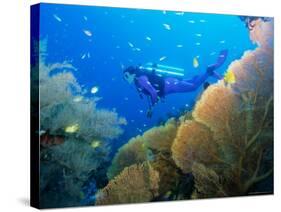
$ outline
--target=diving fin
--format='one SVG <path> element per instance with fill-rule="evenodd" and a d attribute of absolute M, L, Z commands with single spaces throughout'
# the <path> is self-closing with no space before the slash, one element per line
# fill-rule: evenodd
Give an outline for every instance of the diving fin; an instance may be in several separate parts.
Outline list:
<path fill-rule="evenodd" d="M 219 55 L 217 59 L 217 62 L 214 64 L 208 66 L 207 69 L 207 73 L 212 76 L 216 77 L 218 79 L 222 79 L 222 77 L 219 73 L 218 74 L 215 70 L 221 66 L 223 65 L 226 60 L 228 54 L 228 50 L 227 49 L 223 50 L 222 50 Z"/>
<path fill-rule="evenodd" d="M 204 88 L 205 91 L 210 85 L 210 83 L 209 82 L 205 82 L 203 86 Z"/>
<path fill-rule="evenodd" d="M 226 49 L 221 51 L 217 60 L 216 66 L 218 66 L 216 68 L 220 67 L 224 63 L 226 59 L 228 54 L 228 50 Z"/>

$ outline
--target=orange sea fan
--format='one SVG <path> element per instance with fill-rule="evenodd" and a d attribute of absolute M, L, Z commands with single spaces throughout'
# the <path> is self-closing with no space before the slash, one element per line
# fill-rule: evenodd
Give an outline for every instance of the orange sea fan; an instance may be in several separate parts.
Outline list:
<path fill-rule="evenodd" d="M 157 155 L 156 159 L 155 160 L 151 162 L 151 167 L 152 165 L 153 169 L 159 172 L 159 176 L 160 180 L 159 185 L 159 195 L 165 195 L 166 193 L 171 191 L 175 189 L 179 182 L 181 176 L 179 172 L 179 170 L 175 164 L 172 158 L 167 159 L 167 158 L 160 156 L 162 155 Z"/>
<path fill-rule="evenodd" d="M 129 142 L 121 147 L 120 148 L 114 157 L 111 165 L 108 170 L 107 175 L 109 179 L 111 179 L 117 175 L 126 167 L 130 166 L 134 164 L 138 164 L 143 163 L 146 159 L 146 154 L 143 141 L 143 137 L 139 136 L 138 136 L 129 140 Z"/>
<path fill-rule="evenodd" d="M 213 140 L 212 136 L 212 132 L 205 126 L 195 121 L 184 121 L 180 126 L 178 130 L 176 138 L 172 146 L 172 156 L 177 166 L 181 168 L 183 172 L 187 173 L 191 171 L 192 166 L 194 162 L 200 162 L 206 164 L 215 163 L 219 161 L 218 153 L 216 147 L 216 145 Z"/>
<path fill-rule="evenodd" d="M 144 133 L 143 136 L 145 147 L 150 149 L 155 150 L 158 152 L 169 153 L 173 141 L 176 135 L 177 128 L 177 124 L 175 119 L 171 119 L 167 121 L 165 125 L 152 128 Z"/>
<path fill-rule="evenodd" d="M 218 83 L 220 84 L 213 85 L 208 88 L 203 94 L 201 98 L 197 103 L 193 112 L 193 116 L 196 121 L 201 123 L 205 125 L 211 129 L 214 133 L 216 140 L 221 140 L 225 137 L 231 134 L 230 124 L 232 120 L 234 109 L 238 107 L 239 102 L 231 88 L 224 86 L 222 82 Z"/>
<path fill-rule="evenodd" d="M 192 167 L 192 172 L 194 176 L 195 180 L 195 189 L 192 195 L 193 200 L 199 198 L 197 197 L 203 198 L 222 197 L 227 195 L 224 190 L 220 177 L 213 169 L 211 169 L 200 163 L 195 162 Z"/>
<path fill-rule="evenodd" d="M 121 147 L 120 147 L 113 160 L 111 165 L 108 170 L 107 175 L 110 180 L 115 176 L 119 174 L 124 168 L 130 166 L 134 164 L 139 164 L 149 159 L 151 153 L 151 149 L 156 154 L 160 152 L 163 155 L 170 155 L 170 151 L 171 145 L 176 135 L 177 127 L 177 123 L 175 119 L 170 119 L 165 125 L 161 126 L 154 127 L 147 131 L 142 135 L 137 136 L 129 140 L 129 142 Z"/>
<path fill-rule="evenodd" d="M 260 19 L 256 21 L 255 22 L 255 26 L 250 32 L 250 36 L 251 40 L 255 42 L 260 46 L 264 48 L 273 48 L 273 42 L 274 30 L 273 19 L 267 20 L 269 21 L 264 21 Z"/>
<path fill-rule="evenodd" d="M 241 60 L 233 62 L 230 66 L 231 70 L 232 70 L 236 77 L 236 83 L 232 85 L 232 89 L 237 92 L 241 95 L 246 95 L 250 94 L 255 96 L 253 100 L 255 101 L 254 104 L 259 103 L 264 103 L 264 98 L 268 97 L 272 94 L 273 86 L 273 52 L 267 49 L 262 48 L 258 48 L 254 51 L 246 52 Z"/>
<path fill-rule="evenodd" d="M 106 205 L 113 204 L 132 203 L 147 202 L 151 200 L 158 195 L 159 173 L 152 168 L 148 163 L 144 163 L 137 165 L 133 165 L 124 169 L 121 173 L 108 183 L 108 185 L 97 193 L 96 198 L 97 196 L 96 205 Z"/>

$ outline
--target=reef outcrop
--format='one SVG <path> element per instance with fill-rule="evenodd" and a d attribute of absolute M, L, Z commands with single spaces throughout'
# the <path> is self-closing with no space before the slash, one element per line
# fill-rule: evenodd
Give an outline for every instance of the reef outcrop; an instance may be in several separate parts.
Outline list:
<path fill-rule="evenodd" d="M 98 193 L 99 200 L 96 204 L 109 204 L 158 200 L 183 199 L 247 195 L 259 190 L 255 187 L 261 182 L 272 178 L 273 168 L 273 31 L 273 19 L 256 19 L 253 28 L 249 31 L 251 39 L 259 46 L 254 50 L 245 52 L 241 58 L 231 63 L 228 69 L 233 75 L 232 84 L 222 80 L 206 89 L 196 104 L 194 110 L 184 115 L 177 120 L 171 119 L 165 125 L 153 128 L 133 139 L 119 150 L 113 161 L 111 169 L 118 167 L 112 175 L 112 179 L 106 187 Z M 148 186 L 143 182 L 144 176 L 143 171 L 144 167 L 155 171 L 154 180 L 153 192 L 147 192 Z M 178 194 L 175 190 L 185 191 L 191 188 L 191 196 Z M 192 175 L 194 179 L 194 188 L 190 181 L 182 182 L 187 179 L 187 175 Z M 143 198 L 139 198 L 134 189 L 140 189 L 138 194 L 143 194 Z M 134 187 L 131 182 L 142 186 L 142 188 Z M 136 176 L 139 172 L 140 179 L 131 180 Z M 152 171 L 146 171 L 147 176 L 151 176 Z M 127 163 L 120 161 L 125 161 L 130 157 L 131 161 Z M 183 186 L 179 190 L 179 184 Z"/>
<path fill-rule="evenodd" d="M 129 140 L 129 142 L 121 147 L 116 154 L 112 161 L 112 163 L 108 170 L 107 175 L 109 179 L 113 179 L 116 176 L 126 167 L 128 167 L 134 164 L 140 164 L 146 161 L 146 154 L 142 136 L 138 136 Z"/>
<path fill-rule="evenodd" d="M 40 122 L 40 129 L 38 133 L 40 136 L 40 201 L 41 207 L 50 207 L 75 206 L 80 205 L 83 200 L 83 188 L 90 181 L 95 181 L 98 170 L 101 174 L 100 168 L 109 160 L 110 149 L 108 144 L 110 140 L 117 138 L 121 135 L 123 131 L 121 126 L 126 124 L 126 120 L 113 111 L 97 108 L 98 98 L 90 97 L 85 95 L 85 91 L 78 83 L 74 75 L 75 69 L 71 63 L 67 62 L 48 64 L 45 59 L 47 45 L 47 41 L 40 41 L 40 59 L 36 65 L 39 69 Z M 99 179 L 106 176 L 99 176 L 98 181 Z M 91 144 L 95 141 L 95 145 Z"/>
<path fill-rule="evenodd" d="M 173 141 L 176 135 L 177 127 L 177 121 L 172 118 L 163 125 L 151 128 L 142 135 L 137 136 L 129 140 L 129 142 L 121 147 L 118 151 L 113 159 L 112 164 L 109 168 L 108 175 L 109 179 L 111 179 L 118 174 L 126 167 L 134 164 L 138 164 L 143 162 L 147 160 L 149 161 L 153 160 L 154 156 L 160 153 L 169 157 L 171 153 L 170 149 Z"/>
<path fill-rule="evenodd" d="M 151 200 L 158 195 L 159 179 L 159 173 L 152 168 L 149 163 L 144 163 L 142 164 L 136 164 L 125 168 L 118 176 L 111 180 L 107 186 L 101 190 L 96 194 L 96 205 L 120 204 L 125 203 L 132 203 L 147 202 Z"/>
<path fill-rule="evenodd" d="M 242 58 L 233 62 L 229 67 L 235 76 L 235 83 L 229 85 L 223 81 L 209 87 L 203 94 L 197 103 L 193 112 L 193 121 L 187 123 L 183 122 L 179 128 L 176 139 L 172 147 L 173 157 L 178 165 L 183 171 L 187 172 L 191 171 L 195 178 L 195 190 L 192 198 L 245 195 L 249 193 L 257 183 L 272 175 L 273 169 L 272 147 L 273 143 L 273 40 L 273 25 L 272 21 L 256 21 L 254 29 L 250 33 L 253 40 L 259 45 L 255 50 L 246 52 Z M 203 126 L 208 128 L 204 134 Z M 201 125 L 195 124 L 194 122 L 200 123 Z M 207 160 L 202 160 L 202 157 Z"/>

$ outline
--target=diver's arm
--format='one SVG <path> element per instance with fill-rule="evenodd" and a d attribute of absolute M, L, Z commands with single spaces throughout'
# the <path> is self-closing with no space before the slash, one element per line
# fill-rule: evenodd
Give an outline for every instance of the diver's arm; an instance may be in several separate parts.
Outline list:
<path fill-rule="evenodd" d="M 157 101 L 157 93 L 156 89 L 152 86 L 147 77 L 147 76 L 142 75 L 144 76 L 142 76 L 138 77 L 137 80 L 138 84 L 140 88 L 145 90 L 149 94 L 151 98 L 152 104 L 153 106 Z"/>

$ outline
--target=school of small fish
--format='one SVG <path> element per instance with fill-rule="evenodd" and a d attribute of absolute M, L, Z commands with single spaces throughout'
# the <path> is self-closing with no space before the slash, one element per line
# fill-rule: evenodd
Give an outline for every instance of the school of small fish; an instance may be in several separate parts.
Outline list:
<path fill-rule="evenodd" d="M 88 53 L 84 53 L 81 57 L 82 61 L 83 60 L 87 57 L 88 58 L 92 57 L 91 56 L 89 52 Z"/>

